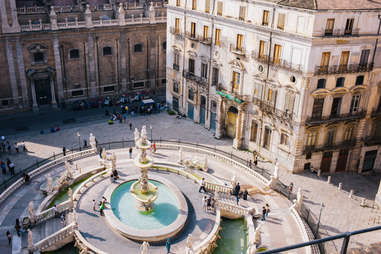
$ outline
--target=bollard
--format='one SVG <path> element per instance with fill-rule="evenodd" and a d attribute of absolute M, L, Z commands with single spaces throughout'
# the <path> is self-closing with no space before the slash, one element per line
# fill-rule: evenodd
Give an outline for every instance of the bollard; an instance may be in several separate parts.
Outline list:
<path fill-rule="evenodd" d="M 328 176 L 327 183 L 330 184 L 331 182 L 331 176 Z"/>
<path fill-rule="evenodd" d="M 339 191 L 342 190 L 342 183 L 339 183 L 338 188 Z"/>
<path fill-rule="evenodd" d="M 319 169 L 317 173 L 317 176 L 320 177 L 321 175 L 321 169 Z"/>
<path fill-rule="evenodd" d="M 365 198 L 362 198 L 360 206 L 363 207 L 367 206 L 366 205 Z"/>
<path fill-rule="evenodd" d="M 351 199 L 353 195 L 354 191 L 353 188 L 351 191 L 350 189 L 349 198 Z"/>

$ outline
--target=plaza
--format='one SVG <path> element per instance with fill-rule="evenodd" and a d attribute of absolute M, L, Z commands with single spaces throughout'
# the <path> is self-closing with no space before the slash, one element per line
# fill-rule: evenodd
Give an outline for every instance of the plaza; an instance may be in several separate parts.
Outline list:
<path fill-rule="evenodd" d="M 238 208 L 244 211 L 255 207 L 255 213 L 260 213 L 262 206 L 267 202 L 271 209 L 268 219 L 264 222 L 255 219 L 250 232 L 248 227 L 246 250 L 249 244 L 254 242 L 255 229 L 259 228 L 260 238 L 257 244 L 272 249 L 310 240 L 306 236 L 314 237 L 306 223 L 301 225 L 290 210 L 293 203 L 276 191 L 269 193 L 266 187 L 266 179 L 247 169 L 248 164 L 240 165 L 229 161 L 229 157 L 238 156 L 247 162 L 252 158 L 252 152 L 234 150 L 230 139 L 215 139 L 212 132 L 188 120 L 179 119 L 164 112 L 148 116 L 138 116 L 128 119 L 128 123 L 108 125 L 103 115 L 94 115 L 93 119 L 83 123 L 79 120 L 77 124 L 65 125 L 59 132 L 40 134 L 40 126 L 30 125 L 30 131 L 7 137 L 8 139 L 18 141 L 24 140 L 29 152 L 25 154 L 10 154 L 12 160 L 18 161 L 16 171 L 44 158 L 50 157 L 54 151 L 58 155 L 64 146 L 69 148 L 68 157 L 71 147 L 77 148 L 78 141 L 77 132 L 89 143 L 90 132 L 94 134 L 99 144 L 103 144 L 108 154 L 114 153 L 116 157 L 116 167 L 120 176 L 116 184 L 121 183 L 130 176 L 139 174 L 139 170 L 129 158 L 128 147 L 133 146 L 134 132 L 129 129 L 129 123 L 140 130 L 143 125 L 148 126 L 147 136 L 157 141 L 157 152 L 152 155 L 154 162 L 159 166 L 149 171 L 148 175 L 163 177 L 176 184 L 187 200 L 189 213 L 187 225 L 173 241 L 172 247 L 173 253 L 184 253 L 188 234 L 192 234 L 194 248 L 200 245 L 213 231 L 217 216 L 216 212 L 204 212 L 202 205 L 203 195 L 199 193 L 199 179 L 192 179 L 193 174 L 186 177 L 187 173 L 192 172 L 199 177 L 205 177 L 206 181 L 218 186 L 226 187 L 231 186 L 233 175 L 242 186 L 256 190 L 249 196 L 248 201 L 240 200 L 239 206 L 235 206 L 235 197 L 221 193 L 221 204 L 225 204 L 225 210 L 232 211 Z M 324 203 L 319 231 L 322 237 L 373 226 L 380 224 L 381 210 L 373 204 L 378 179 L 352 175 L 334 175 L 329 185 L 325 176 L 318 176 L 309 172 L 299 175 L 294 175 L 281 168 L 278 174 L 280 180 L 287 185 L 293 181 L 295 194 L 297 189 L 301 188 L 303 195 L 303 203 L 311 212 L 311 216 L 318 216 L 321 208 L 320 204 Z M 67 213 L 67 226 L 73 223 L 71 214 L 75 211 L 78 229 L 83 238 L 74 237 L 77 242 L 84 243 L 106 253 L 118 253 L 118 250 L 129 250 L 133 253 L 140 253 L 141 243 L 123 237 L 111 228 L 105 217 L 99 215 L 99 211 L 92 211 L 92 199 L 100 201 L 110 183 L 109 176 L 96 178 L 96 171 L 103 172 L 99 160 L 100 156 L 95 153 L 84 158 L 71 159 L 73 175 L 79 174 L 79 167 L 82 173 L 91 172 L 91 177 L 95 177 L 94 182 L 82 188 L 82 195 L 73 194 L 76 206 Z M 32 178 L 32 182 L 17 189 L 1 205 L 2 253 L 13 253 L 6 245 L 5 230 L 13 230 L 15 218 L 29 217 L 29 202 L 32 200 L 36 213 L 45 199 L 39 188 L 46 183 L 46 176 L 58 177 L 66 170 L 62 159 L 60 163 L 43 173 Z M 59 219 L 51 218 L 31 228 L 34 244 L 63 228 Z M 376 232 L 354 237 L 350 243 L 350 247 L 362 247 L 378 241 L 380 234 Z M 204 172 L 197 169 L 187 169 L 184 164 L 179 164 L 179 146 L 183 147 L 182 156 L 184 160 L 197 160 L 201 166 L 207 156 L 208 171 Z M 19 243 L 13 231 L 13 249 L 18 246 L 25 251 L 28 247 L 27 233 L 23 232 Z M 260 160 L 257 166 L 264 170 L 264 175 L 274 174 L 274 163 Z M 148 253 L 163 253 L 166 247 L 161 243 L 150 245 Z M 328 253 L 339 252 L 342 241 L 335 241 L 326 246 Z M 348 198 L 348 190 L 357 186 L 365 186 L 356 190 L 352 198 Z M 292 253 L 307 253 L 307 248 L 301 248 Z M 366 198 L 366 207 L 361 207 L 362 197 Z M 338 190 L 338 182 L 343 183 L 343 190 Z M 133 148 L 133 159 L 139 152 Z M 61 246 L 56 242 L 50 246 Z M 212 154 L 213 149 L 221 152 Z M 111 252 L 106 252 L 111 248 L 116 248 Z M 149 127 L 152 126 L 152 135 Z M 207 191 L 214 194 L 212 190 Z"/>

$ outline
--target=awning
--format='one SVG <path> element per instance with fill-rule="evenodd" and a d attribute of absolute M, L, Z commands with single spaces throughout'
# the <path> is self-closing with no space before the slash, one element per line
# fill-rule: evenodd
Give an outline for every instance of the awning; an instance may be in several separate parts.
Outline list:
<path fill-rule="evenodd" d="M 141 101 L 143 102 L 141 103 L 146 104 L 153 104 L 156 102 L 152 99 L 146 99 Z"/>

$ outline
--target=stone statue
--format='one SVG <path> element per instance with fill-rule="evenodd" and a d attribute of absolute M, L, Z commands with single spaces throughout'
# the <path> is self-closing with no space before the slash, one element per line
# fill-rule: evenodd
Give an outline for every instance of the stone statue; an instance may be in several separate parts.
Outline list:
<path fill-rule="evenodd" d="M 183 160 L 183 154 L 182 149 L 180 146 L 179 153 L 179 163 L 182 164 Z"/>
<path fill-rule="evenodd" d="M 203 167 L 203 171 L 206 172 L 208 171 L 208 160 L 206 155 L 205 157 Z"/>
<path fill-rule="evenodd" d="M 254 236 L 255 240 L 255 242 L 257 245 L 260 241 L 260 231 L 263 224 L 259 224 L 255 231 L 255 238 Z"/>
<path fill-rule="evenodd" d="M 141 254 L 148 254 L 149 243 L 146 241 L 144 241 L 141 246 L 140 248 Z"/>
<path fill-rule="evenodd" d="M 30 201 L 28 206 L 29 214 L 30 219 L 33 220 L 34 218 L 34 205 L 33 201 Z"/>
<path fill-rule="evenodd" d="M 95 149 L 96 148 L 96 144 L 95 137 L 92 133 L 90 133 L 89 142 L 92 149 Z"/>
<path fill-rule="evenodd" d="M 278 179 L 279 177 L 279 170 L 278 161 L 276 158 L 274 169 L 274 176 L 273 174 L 274 178 L 274 179 Z"/>
<path fill-rule="evenodd" d="M 141 141 L 142 145 L 146 145 L 147 143 L 147 139 L 146 126 L 144 125 L 142 126 L 141 135 Z"/>
<path fill-rule="evenodd" d="M 53 181 L 51 176 L 48 176 L 46 177 L 47 181 L 47 189 L 48 195 L 53 192 Z"/>
<path fill-rule="evenodd" d="M 136 145 L 140 137 L 140 136 L 139 132 L 137 128 L 135 128 L 134 135 L 135 145 Z"/>
<path fill-rule="evenodd" d="M 237 183 L 237 178 L 235 174 L 234 174 L 231 180 L 231 182 L 233 190 L 234 190 L 235 187 Z"/>
<path fill-rule="evenodd" d="M 65 177 L 72 178 L 71 167 L 68 161 L 65 161 L 66 175 L 67 176 Z"/>
<path fill-rule="evenodd" d="M 48 14 L 52 17 L 53 16 L 57 16 L 53 6 L 51 6 L 50 10 L 50 14 Z"/>
<path fill-rule="evenodd" d="M 107 160 L 107 156 L 106 151 L 107 150 L 103 149 L 101 155 L 101 156 L 103 160 Z"/>
<path fill-rule="evenodd" d="M 116 156 L 114 152 L 113 152 L 111 156 L 112 168 L 112 170 L 115 170 L 116 168 Z"/>
<path fill-rule="evenodd" d="M 192 234 L 189 234 L 186 241 L 186 246 L 188 249 L 192 249 L 193 239 Z"/>
<path fill-rule="evenodd" d="M 71 188 L 69 188 L 68 191 L 68 195 L 71 202 L 72 204 L 73 202 L 73 192 Z"/>
<path fill-rule="evenodd" d="M 34 246 L 33 242 L 32 231 L 29 229 L 27 230 L 28 234 L 28 248 L 30 251 L 34 251 Z"/>
<path fill-rule="evenodd" d="M 297 198 L 296 203 L 298 208 L 300 208 L 302 204 L 303 200 L 303 197 L 300 186 L 298 189 L 297 196 Z"/>

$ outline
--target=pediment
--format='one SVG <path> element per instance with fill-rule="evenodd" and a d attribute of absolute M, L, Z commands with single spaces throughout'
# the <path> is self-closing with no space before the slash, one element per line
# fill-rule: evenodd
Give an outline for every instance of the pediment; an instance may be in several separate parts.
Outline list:
<path fill-rule="evenodd" d="M 31 45 L 27 48 L 28 50 L 29 51 L 34 53 L 35 52 L 42 52 L 47 50 L 48 48 L 47 46 L 42 44 L 36 43 Z"/>
<path fill-rule="evenodd" d="M 245 71 L 245 67 L 243 63 L 239 60 L 237 59 L 234 59 L 228 63 L 230 64 L 232 68 L 237 69 L 243 71 Z"/>

